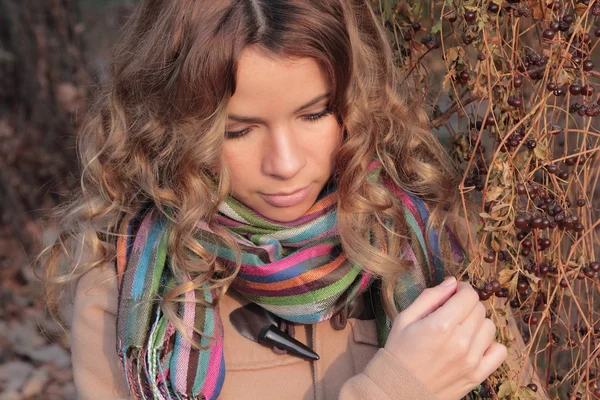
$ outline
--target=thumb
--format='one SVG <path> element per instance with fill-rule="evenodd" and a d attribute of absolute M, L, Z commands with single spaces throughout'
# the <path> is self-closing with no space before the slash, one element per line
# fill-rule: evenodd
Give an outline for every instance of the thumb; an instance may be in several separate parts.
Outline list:
<path fill-rule="evenodd" d="M 457 290 L 457 282 L 455 277 L 448 277 L 443 282 L 436 286 L 425 289 L 409 307 L 399 314 L 399 318 L 402 328 L 407 326 L 426 317 L 445 303 Z"/>

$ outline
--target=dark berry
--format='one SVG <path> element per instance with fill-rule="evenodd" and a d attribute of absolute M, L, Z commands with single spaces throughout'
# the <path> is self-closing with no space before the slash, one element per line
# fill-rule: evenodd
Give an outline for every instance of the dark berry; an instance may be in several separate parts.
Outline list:
<path fill-rule="evenodd" d="M 569 86 L 569 90 L 571 94 L 572 95 L 577 96 L 575 95 L 580 95 L 582 91 L 582 86 L 578 84 L 574 83 Z"/>
<path fill-rule="evenodd" d="M 590 270 L 594 271 L 595 272 L 599 272 L 600 270 L 600 262 L 596 261 L 593 262 L 589 264 L 591 265 L 589 266 Z"/>
<path fill-rule="evenodd" d="M 497 280 L 492 280 L 490 283 L 492 287 L 492 292 L 495 293 L 496 293 L 501 289 L 500 284 Z"/>
<path fill-rule="evenodd" d="M 547 40 L 552 40 L 555 36 L 556 32 L 550 28 L 548 28 L 544 30 L 542 34 L 543 38 Z"/>
<path fill-rule="evenodd" d="M 561 179 L 563 180 L 567 180 L 569 175 L 570 174 L 566 171 L 560 171 L 557 176 Z"/>
<path fill-rule="evenodd" d="M 549 28 L 556 32 L 559 31 L 559 22 L 557 21 L 552 21 L 549 26 Z"/>
<path fill-rule="evenodd" d="M 537 143 L 535 140 L 531 139 L 527 141 L 527 147 L 532 150 L 536 147 Z"/>
<path fill-rule="evenodd" d="M 555 83 L 548 83 L 546 87 L 547 87 L 547 90 L 552 91 L 554 91 L 557 87 Z"/>
<path fill-rule="evenodd" d="M 532 219 L 531 224 L 532 228 L 537 229 L 542 227 L 543 225 L 543 219 L 540 217 L 536 217 Z"/>
<path fill-rule="evenodd" d="M 498 13 L 499 9 L 499 5 L 492 2 L 492 3 L 489 4 L 487 10 L 492 13 Z"/>
<path fill-rule="evenodd" d="M 493 287 L 491 283 L 486 283 L 483 288 L 483 292 L 484 291 L 487 293 L 494 293 Z"/>
<path fill-rule="evenodd" d="M 560 287 L 565 288 L 569 287 L 568 286 L 568 283 L 566 279 L 564 278 L 562 278 L 559 283 Z"/>
<path fill-rule="evenodd" d="M 514 223 L 517 228 L 520 229 L 524 230 L 528 228 L 529 226 L 529 221 L 524 216 L 520 215 L 515 218 L 515 222 Z"/>
<path fill-rule="evenodd" d="M 420 42 L 425 45 L 430 42 L 434 40 L 433 36 L 432 36 L 428 34 L 421 38 Z"/>
<path fill-rule="evenodd" d="M 518 88 L 522 86 L 523 84 L 523 80 L 522 78 L 517 76 L 517 77 L 514 78 L 513 83 L 514 88 Z"/>
<path fill-rule="evenodd" d="M 421 24 L 418 22 L 414 22 L 411 26 L 414 31 L 419 31 L 421 28 Z"/>
<path fill-rule="evenodd" d="M 579 198 L 576 203 L 578 207 L 583 207 L 587 204 L 586 203 L 585 199 L 581 198 Z"/>
<path fill-rule="evenodd" d="M 488 263 L 493 263 L 495 260 L 495 253 L 493 252 L 491 252 L 483 258 L 484 261 Z"/>
<path fill-rule="evenodd" d="M 481 301 L 483 301 L 487 300 L 491 297 L 492 293 L 487 292 L 483 290 L 478 290 L 479 297 Z"/>
<path fill-rule="evenodd" d="M 566 86 L 561 86 L 563 87 L 559 87 L 555 89 L 554 88 L 553 94 L 558 97 L 559 96 L 564 96 L 566 93 Z"/>
<path fill-rule="evenodd" d="M 562 21 L 560 22 L 559 23 L 559 31 L 563 32 L 567 32 L 569 30 L 570 26 L 569 24 L 563 21 Z"/>
<path fill-rule="evenodd" d="M 562 21 L 566 23 L 571 24 L 573 22 L 574 18 L 572 15 L 567 14 L 562 17 Z"/>
<path fill-rule="evenodd" d="M 538 388 L 536 384 L 532 382 L 528 384 L 527 387 L 533 391 L 533 392 L 537 392 Z"/>
<path fill-rule="evenodd" d="M 471 22 L 475 21 L 476 17 L 476 13 L 473 11 L 468 10 L 468 11 L 465 12 L 464 17 L 465 21 L 470 22 Z"/>
<path fill-rule="evenodd" d="M 517 290 L 520 292 L 526 292 L 529 286 L 528 282 L 526 281 L 519 281 L 517 285 Z"/>
<path fill-rule="evenodd" d="M 584 71 L 591 71 L 594 69 L 594 65 L 593 61 L 589 60 L 585 60 L 587 61 L 584 61 L 582 66 Z"/>
<path fill-rule="evenodd" d="M 508 99 L 508 104 L 513 107 L 518 108 L 522 106 L 522 99 L 516 96 L 510 96 Z"/>
<path fill-rule="evenodd" d="M 595 90 L 593 86 L 589 84 L 587 84 L 582 87 L 582 95 L 587 96 L 591 96 L 594 94 Z"/>

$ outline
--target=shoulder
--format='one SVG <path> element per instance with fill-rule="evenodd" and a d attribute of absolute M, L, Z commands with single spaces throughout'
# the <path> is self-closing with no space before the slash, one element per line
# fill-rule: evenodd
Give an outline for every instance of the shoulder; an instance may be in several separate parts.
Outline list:
<path fill-rule="evenodd" d="M 68 299 L 64 300 L 64 308 L 61 316 L 68 326 L 72 326 L 73 320 L 77 315 L 85 312 L 90 309 L 98 309 L 116 315 L 118 307 L 118 292 L 116 267 L 114 262 L 106 262 L 89 270 L 73 281 Z"/>

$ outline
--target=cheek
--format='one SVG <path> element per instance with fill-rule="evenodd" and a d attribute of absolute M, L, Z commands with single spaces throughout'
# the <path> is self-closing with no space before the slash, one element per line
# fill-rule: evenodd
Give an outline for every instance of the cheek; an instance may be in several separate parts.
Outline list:
<path fill-rule="evenodd" d="M 225 164 L 229 173 L 230 181 L 230 187 L 232 191 L 237 192 L 243 191 L 244 183 L 247 183 L 252 180 L 253 163 L 253 158 L 249 156 L 251 152 L 243 146 L 239 146 L 237 143 L 233 142 L 225 144 L 223 151 L 223 156 Z"/>
<path fill-rule="evenodd" d="M 320 143 L 314 148 L 319 152 L 319 158 L 323 160 L 328 160 L 332 161 L 337 151 L 341 145 L 343 137 L 342 128 L 338 125 L 337 121 L 333 120 L 327 128 L 325 132 L 321 137 Z"/>

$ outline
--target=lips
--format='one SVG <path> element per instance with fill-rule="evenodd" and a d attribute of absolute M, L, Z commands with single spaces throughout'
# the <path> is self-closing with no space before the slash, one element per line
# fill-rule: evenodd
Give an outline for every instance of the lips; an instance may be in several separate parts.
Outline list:
<path fill-rule="evenodd" d="M 293 192 L 286 194 L 266 194 L 260 193 L 260 195 L 266 202 L 275 207 L 291 207 L 300 204 L 306 200 L 310 193 L 313 184 Z"/>

